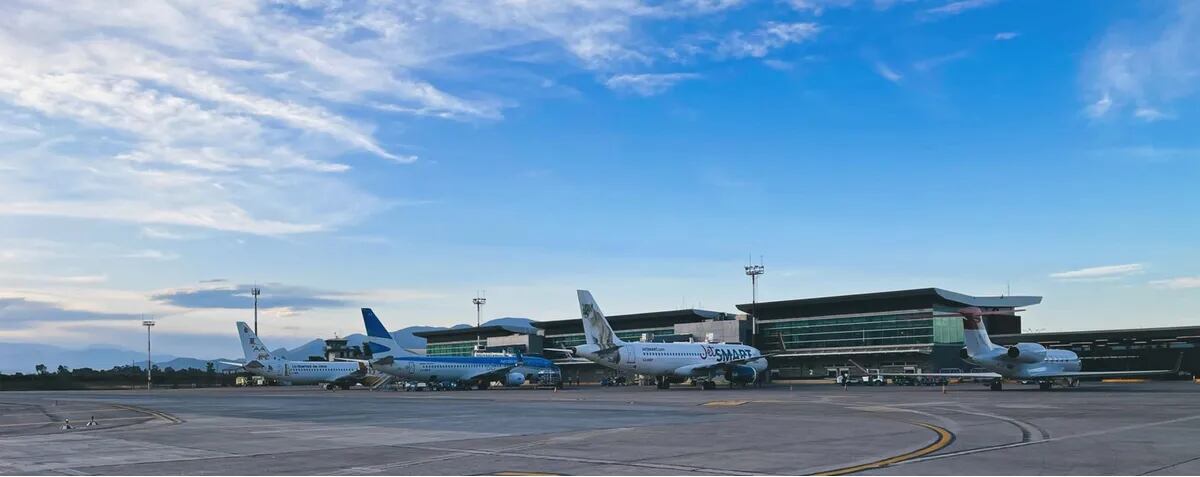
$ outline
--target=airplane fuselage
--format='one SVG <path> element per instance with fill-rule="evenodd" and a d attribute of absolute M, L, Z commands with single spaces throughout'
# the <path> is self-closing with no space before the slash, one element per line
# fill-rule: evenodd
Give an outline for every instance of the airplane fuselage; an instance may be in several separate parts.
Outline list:
<path fill-rule="evenodd" d="M 290 361 L 275 359 L 255 361 L 258 365 L 248 364 L 245 369 L 253 374 L 279 381 L 298 384 L 332 383 L 338 381 L 351 380 L 361 369 L 359 363 L 346 362 Z"/>
<path fill-rule="evenodd" d="M 1035 362 L 1027 363 L 1010 359 L 1005 355 L 1003 348 L 999 348 L 993 353 L 983 356 L 974 356 L 967 359 L 971 362 L 989 371 L 994 372 L 1008 379 L 1027 380 L 1036 380 L 1043 376 L 1060 373 L 1081 371 L 1082 367 L 1079 357 L 1074 352 L 1063 350 L 1047 349 L 1045 358 Z"/>
<path fill-rule="evenodd" d="M 676 371 L 692 365 L 713 364 L 758 356 L 762 353 L 754 347 L 736 344 L 686 343 L 652 343 L 634 342 L 603 350 L 593 345 L 583 345 L 576 348 L 576 354 L 608 368 L 624 372 L 653 376 L 698 377 L 708 377 L 715 375 L 715 371 L 708 371 L 702 376 L 691 373 L 681 374 Z M 765 371 L 767 366 L 766 358 L 744 363 L 759 372 Z"/>
<path fill-rule="evenodd" d="M 511 367 L 517 364 L 518 360 L 515 356 L 468 357 L 460 356 L 395 356 L 391 364 L 373 364 L 374 368 L 382 372 L 410 381 L 464 381 L 471 377 Z M 523 365 L 513 368 L 511 372 L 518 372 L 530 378 L 541 371 L 554 369 L 553 363 L 544 358 L 528 356 L 521 358 Z"/>

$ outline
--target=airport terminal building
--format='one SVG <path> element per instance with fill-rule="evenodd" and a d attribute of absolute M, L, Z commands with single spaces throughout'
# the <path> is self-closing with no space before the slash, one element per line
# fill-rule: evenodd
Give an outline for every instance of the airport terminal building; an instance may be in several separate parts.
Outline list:
<path fill-rule="evenodd" d="M 1038 296 L 972 296 L 937 288 L 917 289 L 787 300 L 737 305 L 738 313 L 688 309 L 608 316 L 611 326 L 625 341 L 709 341 L 752 344 L 771 357 L 771 379 L 802 379 L 827 377 L 841 371 L 856 373 L 857 366 L 899 372 L 909 371 L 972 370 L 960 357 L 963 341 L 962 319 L 953 312 L 968 305 L 993 310 L 1014 310 L 1036 305 L 1043 299 Z M 1200 374 L 1200 326 L 1125 330 L 1103 330 L 1022 334 L 1020 313 L 985 317 L 986 326 L 995 343 L 1037 342 L 1046 346 L 1075 351 L 1084 362 L 1084 370 L 1170 369 L 1181 352 L 1185 355 L 1182 369 Z M 470 355 L 479 341 L 490 351 L 519 350 L 525 353 L 558 356 L 547 349 L 566 348 L 585 343 L 580 318 L 533 322 L 533 328 L 490 326 L 420 332 L 415 334 L 426 339 L 428 355 Z M 611 372 L 580 358 L 557 358 L 565 377 L 594 382 Z"/>

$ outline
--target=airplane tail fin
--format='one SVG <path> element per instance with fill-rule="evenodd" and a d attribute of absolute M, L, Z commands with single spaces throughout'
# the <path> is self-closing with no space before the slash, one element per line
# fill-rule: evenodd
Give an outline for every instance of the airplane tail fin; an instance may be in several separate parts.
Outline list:
<path fill-rule="evenodd" d="M 963 317 L 964 337 L 964 343 L 968 356 L 974 357 L 986 355 L 1002 347 L 991 342 L 984 321 L 984 316 L 989 315 L 1012 314 L 1011 312 L 986 312 L 977 307 L 968 307 L 958 310 L 958 314 Z"/>
<path fill-rule="evenodd" d="M 390 333 L 370 308 L 362 308 L 361 310 L 367 336 L 366 341 L 367 346 L 371 353 L 373 359 L 377 360 L 398 355 L 404 355 L 409 354 L 401 348 Z"/>
<path fill-rule="evenodd" d="M 248 363 L 252 361 L 259 360 L 259 361 L 273 359 L 274 357 L 266 346 L 257 336 L 247 323 L 243 322 L 237 322 L 237 327 L 245 358 Z"/>
<path fill-rule="evenodd" d="M 577 290 L 578 299 L 581 309 L 582 320 L 587 344 L 592 345 L 597 345 L 602 349 L 611 348 L 625 343 L 616 335 L 589 291 L 585 290 Z"/>

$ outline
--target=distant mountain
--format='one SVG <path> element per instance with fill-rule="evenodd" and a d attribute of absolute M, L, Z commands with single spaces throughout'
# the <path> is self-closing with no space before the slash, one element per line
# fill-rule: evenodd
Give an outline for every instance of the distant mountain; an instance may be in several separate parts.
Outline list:
<path fill-rule="evenodd" d="M 528 318 L 514 317 L 503 317 L 490 320 L 482 324 L 485 326 L 494 325 L 501 325 L 525 329 L 529 331 L 537 331 L 532 325 L 533 320 Z"/>
<path fill-rule="evenodd" d="M 207 369 L 207 364 L 210 360 L 204 360 L 192 358 L 177 358 L 167 361 L 154 363 L 158 368 L 163 369 L 170 367 L 177 370 L 190 369 L 188 368 L 203 370 Z M 224 358 L 220 358 L 211 361 L 218 372 L 234 368 L 234 366 L 224 365 L 221 361 L 231 362 L 242 361 Z"/>
<path fill-rule="evenodd" d="M 36 364 L 44 364 L 52 371 L 61 365 L 74 369 L 84 367 L 96 369 L 108 369 L 120 365 L 144 365 L 145 353 L 111 346 L 100 345 L 78 350 L 42 344 L 14 343 L 0 343 L 0 373 L 34 373 Z M 205 359 L 182 357 L 155 353 L 155 364 L 161 368 L 171 367 L 175 369 L 205 369 L 208 361 L 244 361 L 240 359 Z M 296 360 L 305 360 L 312 356 L 324 356 L 324 340 L 315 339 L 290 349 L 280 348 L 272 352 L 287 359 Z M 425 339 L 413 335 L 417 332 L 448 329 L 444 327 L 411 326 L 391 332 L 402 348 L 421 350 L 426 347 Z M 504 317 L 487 321 L 484 325 L 502 325 L 533 330 L 530 318 Z M 361 345 L 366 337 L 362 333 L 344 337 L 352 347 Z M 471 325 L 459 324 L 449 329 L 469 328 Z M 217 370 L 223 370 L 228 366 L 217 364 Z"/>
<path fill-rule="evenodd" d="M 145 364 L 146 355 L 142 352 L 107 346 L 94 346 L 83 349 L 70 349 L 44 344 L 14 343 L 0 343 L 0 372 L 11 373 L 17 372 L 26 373 L 34 373 L 36 364 L 44 364 L 52 371 L 60 365 L 72 368 L 86 367 L 96 369 L 110 369 L 118 365 Z M 172 360 L 175 356 L 155 353 L 154 360 Z"/>

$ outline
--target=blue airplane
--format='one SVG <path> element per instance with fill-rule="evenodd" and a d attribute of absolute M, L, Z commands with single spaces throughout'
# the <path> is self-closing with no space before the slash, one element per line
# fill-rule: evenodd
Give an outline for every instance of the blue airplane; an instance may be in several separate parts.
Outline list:
<path fill-rule="evenodd" d="M 516 355 L 490 356 L 427 356 L 415 354 L 401 348 L 391 334 L 369 307 L 361 309 L 367 336 L 367 342 L 373 359 L 370 363 L 373 368 L 382 372 L 405 380 L 423 382 L 453 382 L 485 389 L 493 382 L 498 381 L 505 386 L 515 387 L 536 379 L 543 371 L 552 371 L 555 376 L 559 375 L 559 370 L 551 361 L 542 357 Z"/>

